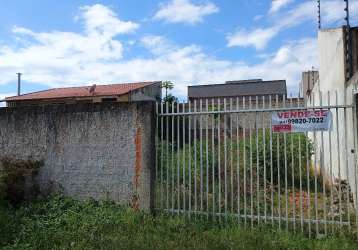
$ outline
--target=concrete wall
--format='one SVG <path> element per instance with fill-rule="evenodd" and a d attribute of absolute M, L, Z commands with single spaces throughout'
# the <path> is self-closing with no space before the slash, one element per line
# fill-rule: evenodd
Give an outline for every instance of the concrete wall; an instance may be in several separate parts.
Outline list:
<path fill-rule="evenodd" d="M 0 108 L 0 158 L 7 156 L 19 159 L 27 159 L 44 160 L 44 165 L 37 176 L 37 180 L 43 192 L 60 189 L 64 194 L 80 199 L 91 197 L 98 199 L 110 199 L 120 203 L 144 209 L 148 209 L 153 201 L 152 176 L 155 157 L 154 147 L 153 102 L 140 102 L 138 103 L 110 103 L 13 108 Z"/>
<path fill-rule="evenodd" d="M 336 90 L 340 90 L 344 89 L 345 85 L 345 51 L 344 32 L 343 28 L 339 28 L 335 29 L 330 29 L 320 30 L 318 34 L 319 63 L 319 86 L 315 86 L 315 89 L 320 88 L 321 91 L 325 92 L 329 90 L 331 91 Z"/>
<path fill-rule="evenodd" d="M 319 59 L 320 68 L 319 69 L 319 83 L 315 85 L 310 98 L 309 105 L 320 105 L 322 99 L 322 105 L 346 105 L 356 106 L 354 97 L 357 92 L 358 81 L 356 79 L 357 75 L 347 82 L 345 72 L 344 35 L 343 28 L 334 29 L 321 30 L 318 35 Z M 316 157 L 317 165 L 323 167 L 327 175 L 331 173 L 333 178 L 338 178 L 340 174 L 341 179 L 348 179 L 353 192 L 356 192 L 357 185 L 356 181 L 357 169 L 357 163 L 355 143 L 357 136 L 357 129 L 354 121 L 356 115 L 354 107 L 345 109 L 340 108 L 337 110 L 332 108 L 332 118 L 333 123 L 330 132 L 316 133 L 309 133 L 311 139 L 316 141 Z M 329 141 L 331 135 L 331 150 Z"/>

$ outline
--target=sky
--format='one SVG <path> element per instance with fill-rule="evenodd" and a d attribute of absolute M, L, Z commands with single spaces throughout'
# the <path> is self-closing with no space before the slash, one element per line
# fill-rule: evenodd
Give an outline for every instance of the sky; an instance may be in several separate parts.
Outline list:
<path fill-rule="evenodd" d="M 22 73 L 22 94 L 57 87 L 148 81 L 171 81 L 176 85 L 171 93 L 185 100 L 188 85 L 223 83 L 229 80 L 256 79 L 271 80 L 286 79 L 289 93 L 297 93 L 302 71 L 318 68 L 317 41 L 317 0 L 157 0 L 63 0 L 59 1 L 45 0 L 1 0 L 0 17 L 0 99 L 17 94 L 17 71 Z M 321 0 L 322 28 L 339 27 L 345 23 L 344 0 Z M 350 0 L 351 26 L 358 25 L 358 0 Z"/>

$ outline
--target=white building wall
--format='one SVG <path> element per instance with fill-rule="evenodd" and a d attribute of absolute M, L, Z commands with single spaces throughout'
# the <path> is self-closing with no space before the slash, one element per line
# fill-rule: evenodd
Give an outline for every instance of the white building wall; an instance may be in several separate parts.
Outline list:
<path fill-rule="evenodd" d="M 331 173 L 333 178 L 348 179 L 353 192 L 357 194 L 357 162 L 355 145 L 357 137 L 357 129 L 353 120 L 356 115 L 355 110 L 351 108 L 331 109 L 332 115 L 332 124 L 330 132 L 323 132 L 309 133 L 311 140 L 316 142 L 315 147 L 316 154 L 314 159 L 317 164 L 326 175 L 328 180 L 331 180 Z M 345 78 L 345 61 L 344 38 L 343 28 L 321 30 L 318 35 L 319 61 L 319 80 L 313 89 L 309 104 L 321 105 L 355 105 L 355 100 L 354 96 L 357 92 L 357 85 L 358 79 L 357 74 L 347 84 Z"/>

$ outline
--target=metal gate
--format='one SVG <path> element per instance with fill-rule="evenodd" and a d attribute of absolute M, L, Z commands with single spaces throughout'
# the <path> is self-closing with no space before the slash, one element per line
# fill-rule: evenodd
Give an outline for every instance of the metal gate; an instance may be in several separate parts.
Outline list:
<path fill-rule="evenodd" d="M 202 217 L 219 221 L 233 220 L 243 226 L 254 226 L 264 223 L 274 225 L 281 229 L 297 231 L 311 235 L 338 233 L 345 231 L 350 234 L 358 232 L 357 193 L 357 160 L 355 152 L 357 142 L 355 109 L 353 103 L 347 105 L 347 95 L 341 96 L 337 92 L 331 93 L 311 94 L 310 101 L 299 98 L 288 98 L 284 96 L 259 96 L 224 99 L 196 100 L 186 103 L 157 103 L 156 172 L 156 209 L 174 214 L 181 214 L 191 218 Z M 272 114 L 276 112 L 309 112 L 327 110 L 332 114 L 330 130 L 324 131 L 312 131 L 296 133 L 283 132 L 279 134 L 272 129 Z M 295 118 L 288 122 L 297 123 L 301 121 Z"/>

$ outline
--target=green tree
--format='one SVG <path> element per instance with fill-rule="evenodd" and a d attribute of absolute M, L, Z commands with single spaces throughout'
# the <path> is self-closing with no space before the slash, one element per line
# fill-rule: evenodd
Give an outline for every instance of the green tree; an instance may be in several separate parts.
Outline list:
<path fill-rule="evenodd" d="M 170 81 L 163 81 L 161 85 L 161 88 L 165 88 L 165 99 L 167 99 L 168 95 L 168 89 L 170 90 L 174 88 L 174 84 Z"/>
<path fill-rule="evenodd" d="M 171 94 L 168 94 L 163 100 L 164 102 L 171 103 L 176 103 L 178 102 L 178 98 Z"/>

